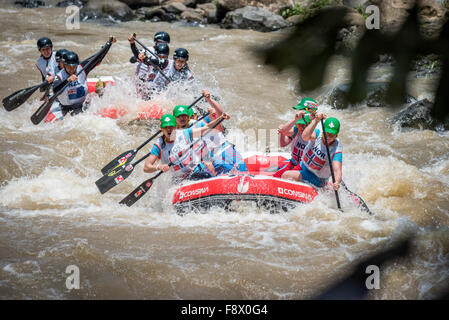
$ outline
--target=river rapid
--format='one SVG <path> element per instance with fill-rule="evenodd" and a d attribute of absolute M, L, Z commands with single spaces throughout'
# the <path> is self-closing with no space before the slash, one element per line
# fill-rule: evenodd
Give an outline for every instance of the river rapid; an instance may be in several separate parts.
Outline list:
<path fill-rule="evenodd" d="M 338 212 L 333 192 L 322 193 L 311 203 L 281 214 L 272 214 L 251 204 L 239 203 L 229 212 L 216 208 L 204 213 L 177 214 L 170 205 L 174 189 L 163 175 L 157 180 L 150 193 L 130 208 L 119 205 L 119 201 L 149 176 L 138 166 L 127 180 L 102 196 L 94 183 L 101 175 L 100 168 L 125 150 L 135 148 L 157 130 L 157 122 L 117 120 L 100 117 L 94 113 L 104 105 L 124 105 L 132 111 L 137 101 L 131 82 L 136 67 L 128 62 L 132 54 L 126 37 L 133 31 L 146 46 L 151 46 L 154 33 L 162 29 L 171 35 L 170 50 L 184 46 L 190 53 L 189 65 L 196 78 L 193 88 L 174 87 L 154 99 L 168 111 L 176 104 L 189 104 L 206 88 L 219 99 L 223 108 L 232 118 L 226 122 L 230 137 L 241 151 L 264 151 L 267 145 L 277 152 L 275 128 L 295 116 L 292 108 L 304 94 L 297 89 L 297 76 L 293 70 L 278 73 L 265 65 L 251 50 L 256 46 L 265 46 L 284 37 L 288 31 L 265 33 L 243 30 L 225 30 L 214 26 L 194 27 L 179 23 L 126 22 L 109 26 L 95 22 L 81 23 L 80 30 L 67 30 L 65 8 L 24 9 L 2 4 L 0 12 L 0 98 L 41 81 L 34 64 L 39 55 L 36 46 L 37 39 L 43 36 L 51 37 L 55 49 L 65 48 L 77 52 L 82 60 L 94 53 L 113 35 L 117 38 L 105 59 L 90 75 L 118 77 L 117 85 L 107 88 L 103 98 L 95 100 L 87 112 L 58 123 L 33 125 L 29 117 L 41 103 L 37 92 L 23 105 L 10 113 L 0 107 L 0 152 L 3 162 L 0 171 L 0 299 L 310 299 L 351 270 L 358 260 L 414 235 L 410 258 L 383 265 L 380 289 L 370 291 L 366 299 L 435 299 L 449 282 L 449 133 L 426 130 L 401 130 L 389 122 L 397 111 L 387 108 L 368 108 L 365 104 L 346 110 L 333 110 L 325 102 L 329 89 L 349 79 L 349 61 L 341 57 L 334 58 L 324 87 L 310 95 L 320 102 L 320 110 L 341 120 L 340 139 L 344 149 L 343 177 L 348 187 L 362 197 L 375 214 L 368 215 L 352 205 L 341 189 L 340 194 L 344 212 Z M 410 90 L 417 98 L 432 97 L 433 78 L 410 79 Z M 80 272 L 80 290 L 69 290 L 66 286 L 66 267 L 76 265 Z M 380 66 L 373 69 L 370 78 L 377 81 L 389 79 L 390 69 Z M 140 154 L 146 153 L 151 143 Z"/>

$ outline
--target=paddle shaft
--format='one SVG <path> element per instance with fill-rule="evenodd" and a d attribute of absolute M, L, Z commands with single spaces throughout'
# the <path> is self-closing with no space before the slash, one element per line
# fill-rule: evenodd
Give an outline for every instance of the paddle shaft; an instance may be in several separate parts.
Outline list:
<path fill-rule="evenodd" d="M 4 106 L 6 111 L 11 111 L 15 109 L 21 105 L 38 89 L 47 85 L 48 85 L 48 81 L 46 80 L 41 83 L 42 84 L 34 85 L 34 86 L 19 90 L 10 95 L 2 100 Z"/>
<path fill-rule="evenodd" d="M 156 55 L 143 44 L 137 39 L 135 38 L 136 34 L 134 32 L 133 36 L 133 40 L 137 42 L 139 44 L 147 51 L 151 54 L 158 59 L 160 58 Z M 161 74 L 167 81 L 171 82 L 171 79 L 169 78 L 164 74 L 159 66 L 155 64 L 150 60 L 150 62 Z"/>
<path fill-rule="evenodd" d="M 330 154 L 327 138 L 324 123 L 322 118 L 321 121 L 323 132 L 325 143 L 327 153 L 331 175 L 333 183 L 335 183 L 335 177 Z M 336 198 L 338 208 L 340 211 L 344 211 L 341 208 L 338 192 L 339 191 L 335 190 L 334 189 Z"/>

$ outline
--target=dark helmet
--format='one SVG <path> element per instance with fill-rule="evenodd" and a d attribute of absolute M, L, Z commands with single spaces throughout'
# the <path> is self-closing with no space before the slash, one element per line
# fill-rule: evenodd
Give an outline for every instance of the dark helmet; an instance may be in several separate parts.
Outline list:
<path fill-rule="evenodd" d="M 177 49 L 176 49 L 173 55 L 173 59 L 185 59 L 187 62 L 189 58 L 189 54 L 187 50 L 183 48 L 179 48 Z"/>
<path fill-rule="evenodd" d="M 170 43 L 170 37 L 168 33 L 163 31 L 158 31 L 154 36 L 154 42 L 161 42 Z"/>
<path fill-rule="evenodd" d="M 64 65 L 72 66 L 80 64 L 79 63 L 79 59 L 78 55 L 74 52 L 69 51 L 63 55 L 63 61 Z"/>
<path fill-rule="evenodd" d="M 160 43 L 155 46 L 155 51 L 158 56 L 161 55 L 169 55 L 169 46 L 167 44 L 163 43 Z"/>
<path fill-rule="evenodd" d="M 65 49 L 61 49 L 56 52 L 55 57 L 56 61 L 59 62 L 63 59 L 64 54 L 68 53 L 69 51 Z"/>
<path fill-rule="evenodd" d="M 42 37 L 37 41 L 37 45 L 38 49 L 39 50 L 43 48 L 48 46 L 53 47 L 52 42 L 48 37 Z"/>

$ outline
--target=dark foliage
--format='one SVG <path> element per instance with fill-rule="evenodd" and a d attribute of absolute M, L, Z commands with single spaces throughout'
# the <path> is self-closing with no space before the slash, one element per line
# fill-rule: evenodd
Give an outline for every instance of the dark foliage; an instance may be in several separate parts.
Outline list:
<path fill-rule="evenodd" d="M 387 89 L 386 102 L 392 106 L 396 106 L 406 102 L 407 93 L 406 88 L 407 75 L 412 66 L 413 60 L 420 55 L 434 54 L 440 57 L 442 61 L 442 71 L 431 112 L 432 117 L 442 123 L 449 115 L 449 21 L 445 23 L 438 38 L 429 40 L 422 37 L 418 19 L 418 8 L 415 4 L 409 15 L 397 32 L 391 35 L 383 33 L 379 30 L 367 30 L 360 39 L 354 51 L 352 58 L 352 77 L 350 89 L 345 96 L 346 103 L 354 104 L 363 100 L 367 94 L 367 77 L 370 67 L 378 60 L 380 55 L 385 54 L 391 55 L 395 62 L 393 75 Z M 291 66 L 299 70 L 301 90 L 306 91 L 314 90 L 322 85 L 328 63 L 331 57 L 336 54 L 335 49 L 338 31 L 342 28 L 346 27 L 345 16 L 349 11 L 343 7 L 333 7 L 318 11 L 317 14 L 296 25 L 294 31 L 285 39 L 271 48 L 257 51 L 263 56 L 266 64 L 275 66 L 279 71 Z"/>

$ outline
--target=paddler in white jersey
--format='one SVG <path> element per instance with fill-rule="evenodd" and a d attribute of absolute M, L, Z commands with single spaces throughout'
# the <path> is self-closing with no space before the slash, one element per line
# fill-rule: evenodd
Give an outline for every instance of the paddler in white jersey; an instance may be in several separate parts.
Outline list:
<path fill-rule="evenodd" d="M 167 78 L 170 79 L 170 82 L 176 82 L 181 81 L 181 82 L 194 80 L 193 74 L 189 68 L 187 62 L 189 59 L 189 52 L 183 48 L 179 48 L 174 51 L 173 60 L 169 60 L 168 66 L 164 69 L 164 73 Z M 155 88 L 159 90 L 166 88 L 169 82 L 165 77 L 160 74 L 158 74 L 154 80 L 154 84 Z"/>
<path fill-rule="evenodd" d="M 340 141 L 337 137 L 340 129 L 340 123 L 338 119 L 334 118 L 327 118 L 324 113 L 317 113 L 313 119 L 303 132 L 302 137 L 308 144 L 303 152 L 300 165 L 300 170 L 290 170 L 283 173 L 282 178 L 299 181 L 304 181 L 312 184 L 318 187 L 324 187 L 328 182 L 328 180 L 331 176 L 330 165 L 332 165 L 335 177 L 335 183 L 331 183 L 334 190 L 338 190 L 342 180 L 342 147 Z M 325 139 L 322 130 L 316 138 L 314 132 L 321 119 L 326 119 L 324 123 L 331 162 L 329 165 L 329 159 L 326 148 Z"/>
<path fill-rule="evenodd" d="M 148 82 L 152 82 L 156 75 L 156 71 L 152 65 L 148 63 L 145 63 L 145 59 L 153 59 L 155 58 L 152 54 L 147 52 L 144 50 L 138 50 L 136 46 L 135 42 L 133 38 L 135 34 L 130 34 L 128 41 L 130 42 L 130 46 L 134 56 L 130 61 L 133 62 L 137 62 L 136 72 L 135 74 L 137 91 L 143 96 L 141 97 L 147 99 L 144 88 Z M 168 45 L 170 42 L 170 37 L 168 33 L 164 31 L 157 31 L 154 36 L 154 46 L 149 48 L 153 54 L 156 54 L 156 46 L 159 44 L 166 44 L 168 49 Z M 163 59 L 168 59 L 168 52 L 167 57 Z"/>
<path fill-rule="evenodd" d="M 63 70 L 64 68 L 63 58 L 64 54 L 68 53 L 69 51 L 65 49 L 61 49 L 57 51 L 55 55 L 55 59 L 57 63 L 57 65 L 56 74 Z"/>
<path fill-rule="evenodd" d="M 37 41 L 37 45 L 38 49 L 41 54 L 41 56 L 37 59 L 36 64 L 37 69 L 40 71 L 42 77 L 42 81 L 46 80 L 50 85 L 55 80 L 55 76 L 58 70 L 58 65 L 56 61 L 55 53 L 53 52 L 53 48 L 52 41 L 47 37 L 42 37 Z M 49 90 L 50 86 L 48 86 L 40 89 L 41 92 L 46 92 L 41 100 L 44 100 L 49 94 Z"/>
<path fill-rule="evenodd" d="M 303 98 L 297 105 L 293 106 L 293 109 L 298 110 L 293 120 L 288 122 L 283 125 L 279 126 L 278 130 L 280 142 L 280 147 L 284 147 L 291 144 L 291 159 L 284 161 L 279 165 L 280 169 L 272 176 L 281 178 L 283 173 L 289 170 L 300 170 L 300 163 L 303 151 L 309 142 L 302 139 L 302 134 L 304 130 L 310 122 L 310 116 L 313 120 L 313 116 L 317 111 L 317 102 L 311 98 Z M 320 129 L 315 129 L 313 138 L 315 138 L 319 135 Z"/>
<path fill-rule="evenodd" d="M 145 163 L 144 172 L 149 173 L 160 170 L 166 172 L 171 168 L 167 165 L 173 160 L 174 165 L 170 166 L 177 179 L 183 179 L 194 173 L 205 173 L 205 177 L 214 176 L 201 161 L 201 144 L 196 145 L 190 150 L 187 149 L 193 141 L 197 139 L 204 134 L 207 130 L 211 128 L 222 118 L 229 119 L 229 116 L 225 114 L 204 126 L 199 128 L 176 129 L 176 120 L 174 116 L 170 114 L 166 114 L 161 117 L 161 129 L 163 136 L 158 139 L 151 149 L 151 153 Z M 159 164 L 155 165 L 156 160 L 160 160 Z M 172 149 L 176 154 L 172 155 Z"/>
<path fill-rule="evenodd" d="M 65 88 L 63 92 L 59 94 L 58 99 L 63 117 L 69 112 L 72 116 L 84 111 L 83 110 L 83 104 L 85 101 L 88 93 L 87 78 L 88 73 L 100 63 L 107 53 L 110 47 L 110 45 L 101 55 L 96 57 L 94 62 L 90 64 L 89 69 L 84 69 L 86 65 L 91 61 L 87 59 L 80 64 L 78 55 L 74 52 L 69 52 L 63 55 L 64 69 L 59 72 L 56 76 L 56 79 L 53 85 L 55 93 L 59 91 L 59 87 L 66 79 L 70 84 Z M 114 36 L 111 43 L 116 42 L 116 38 Z M 107 45 L 110 44 L 108 40 Z"/>

